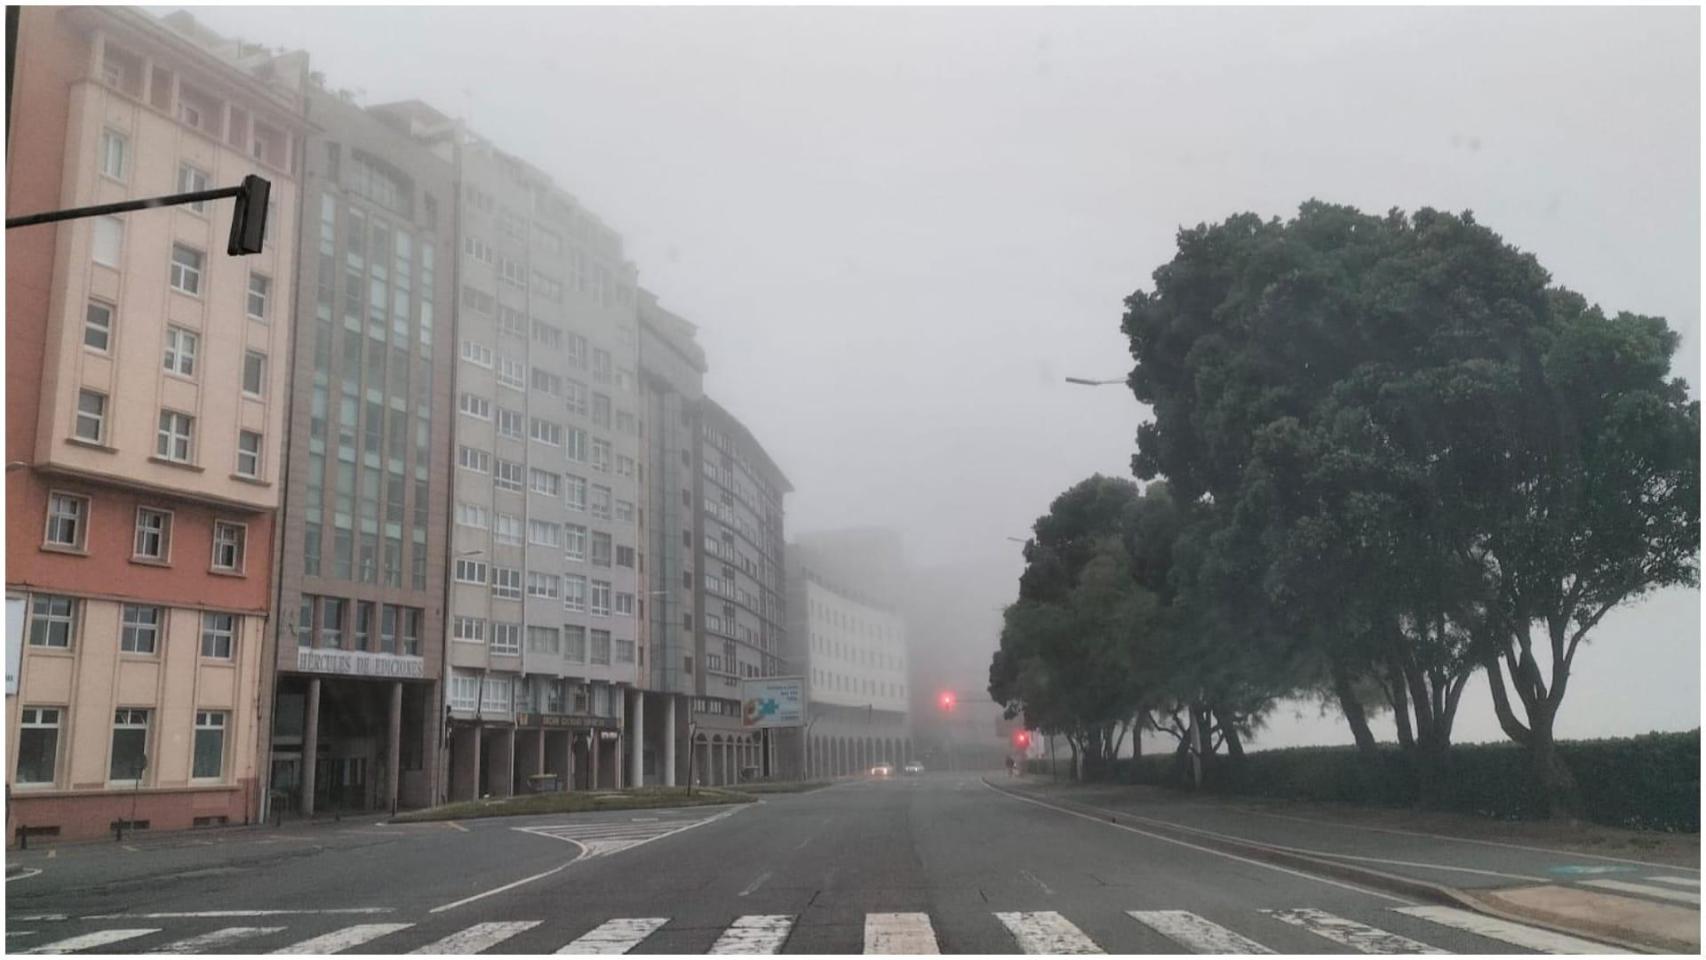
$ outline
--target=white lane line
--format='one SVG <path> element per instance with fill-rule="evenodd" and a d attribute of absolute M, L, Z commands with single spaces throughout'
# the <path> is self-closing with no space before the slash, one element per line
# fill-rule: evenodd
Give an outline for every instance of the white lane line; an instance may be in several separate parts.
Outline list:
<path fill-rule="evenodd" d="M 791 915 L 748 915 L 737 918 L 723 933 L 709 950 L 708 954 L 773 954 L 779 952 L 793 925 L 794 919 Z"/>
<path fill-rule="evenodd" d="M 770 871 L 764 871 L 759 875 L 745 888 L 736 895 L 740 897 L 745 897 L 754 892 L 768 880 L 773 873 Z"/>
<path fill-rule="evenodd" d="M 866 915 L 863 954 L 935 955 L 940 953 L 939 945 L 928 913 L 870 913 Z"/>
<path fill-rule="evenodd" d="M 176 941 L 153 949 L 149 953 L 182 954 L 212 952 L 228 952 L 224 948 L 231 944 L 255 937 L 276 933 L 285 929 L 284 927 L 230 927 Z"/>
<path fill-rule="evenodd" d="M 647 937 L 667 923 L 668 918 L 616 918 L 607 921 L 556 951 L 559 954 L 598 954 L 607 955 L 627 953 Z"/>
<path fill-rule="evenodd" d="M 1383 954 L 1441 954 L 1447 952 L 1399 935 L 1315 909 L 1303 908 L 1299 909 L 1265 910 L 1261 912 L 1331 941 L 1364 953 Z"/>
<path fill-rule="evenodd" d="M 337 953 L 386 935 L 410 928 L 412 923 L 386 923 L 382 924 L 358 924 L 315 937 L 275 951 L 274 954 L 301 955 L 312 955 Z"/>
<path fill-rule="evenodd" d="M 1582 881 L 1583 885 L 1614 891 L 1643 895 L 1657 898 L 1698 905 L 1700 901 L 1700 894 L 1616 880 L 1597 879 Z"/>
<path fill-rule="evenodd" d="M 15 921 L 46 922 L 63 921 L 67 919 L 67 914 L 28 914 L 24 915 L 14 915 L 9 918 Z"/>
<path fill-rule="evenodd" d="M 1020 802 L 1028 803 L 1105 826 L 1109 826 L 1152 839 L 1307 880 L 1407 905 L 1414 902 L 1406 898 L 1319 876 L 1203 846 L 1120 823 L 1111 823 L 1098 817 L 1005 791 L 985 783 L 984 785 L 998 794 Z"/>
<path fill-rule="evenodd" d="M 453 933 L 435 942 L 410 951 L 411 954 L 466 955 L 477 954 L 509 938 L 539 925 L 542 921 L 481 922 Z"/>
<path fill-rule="evenodd" d="M 1139 922 L 1149 927 L 1194 954 L 1269 954 L 1272 950 L 1189 911 L 1179 910 L 1161 910 L 1147 911 L 1129 910 L 1128 914 Z"/>
<path fill-rule="evenodd" d="M 1697 878 L 1691 878 L 1672 876 L 1654 876 L 1645 878 L 1647 881 L 1658 882 L 1689 887 L 1699 888 L 1701 881 Z"/>
<path fill-rule="evenodd" d="M 62 954 L 100 947 L 159 932 L 159 928 L 143 928 L 139 929 L 113 929 L 94 931 L 43 945 L 23 952 L 30 954 Z"/>
<path fill-rule="evenodd" d="M 434 914 L 442 912 L 498 894 L 534 881 L 548 877 L 560 872 L 586 854 L 586 847 L 576 843 L 581 852 L 575 858 L 556 867 L 462 899 L 433 908 L 428 912 Z"/>
<path fill-rule="evenodd" d="M 30 930 L 8 930 L 4 932 L 6 937 L 23 936 L 35 935 L 36 931 Z"/>
<path fill-rule="evenodd" d="M 1053 955 L 1068 954 L 1101 954 L 1105 952 L 1078 928 L 1056 911 L 1036 912 L 999 912 L 994 914 L 1011 933 L 1024 953 Z"/>
<path fill-rule="evenodd" d="M 21 868 L 20 872 L 6 878 L 7 883 L 26 879 L 42 874 L 42 870 L 38 868 Z"/>
<path fill-rule="evenodd" d="M 80 918 L 87 920 L 127 919 L 208 919 L 308 915 L 366 915 L 389 912 L 393 908 L 381 907 L 341 908 L 295 910 L 289 909 L 226 910 L 191 912 L 171 912 L 87 915 Z"/>
<path fill-rule="evenodd" d="M 1426 905 L 1393 909 L 1397 912 L 1546 954 L 1621 954 L 1627 951 L 1563 934 L 1511 922 L 1462 909 L 1444 906 Z"/>

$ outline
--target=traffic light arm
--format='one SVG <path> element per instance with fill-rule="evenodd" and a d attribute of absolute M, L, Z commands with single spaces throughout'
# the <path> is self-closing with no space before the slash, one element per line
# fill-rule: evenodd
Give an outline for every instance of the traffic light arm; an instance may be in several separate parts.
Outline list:
<path fill-rule="evenodd" d="M 228 253 L 233 256 L 260 252 L 264 235 L 267 203 L 270 193 L 270 182 L 256 175 L 249 175 L 237 186 L 31 214 L 6 219 L 6 230 L 35 225 L 227 198 L 236 198 L 231 234 L 228 243 Z"/>

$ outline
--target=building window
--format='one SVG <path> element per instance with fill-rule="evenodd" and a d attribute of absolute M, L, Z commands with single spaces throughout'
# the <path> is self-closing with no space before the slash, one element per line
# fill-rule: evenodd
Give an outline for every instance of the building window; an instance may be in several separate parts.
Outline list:
<path fill-rule="evenodd" d="M 125 604 L 121 612 L 121 652 L 150 655 L 156 653 L 159 629 L 163 618 L 163 609 L 155 606 Z"/>
<path fill-rule="evenodd" d="M 86 347 L 105 353 L 109 350 L 114 310 L 113 305 L 99 300 L 91 300 L 87 303 L 85 312 L 84 343 Z"/>
<path fill-rule="evenodd" d="M 559 496 L 561 488 L 561 477 L 556 473 L 535 468 L 530 468 L 529 473 L 530 488 L 533 492 L 554 498 Z"/>
<path fill-rule="evenodd" d="M 485 623 L 484 619 L 460 616 L 454 616 L 452 627 L 452 639 L 458 641 L 480 643 L 484 643 Z"/>
<path fill-rule="evenodd" d="M 475 504 L 458 501 L 455 508 L 455 520 L 456 524 L 483 529 L 490 529 L 489 514 L 485 507 Z"/>
<path fill-rule="evenodd" d="M 494 567 L 492 571 L 492 588 L 494 596 L 501 599 L 517 600 L 521 598 L 522 592 L 522 574 L 518 568 Z"/>
<path fill-rule="evenodd" d="M 587 581 L 585 577 L 580 575 L 568 575 L 563 578 L 565 609 L 572 612 L 585 612 L 587 608 Z"/>
<path fill-rule="evenodd" d="M 178 462 L 190 462 L 192 453 L 193 418 L 189 415 L 164 409 L 160 414 L 157 441 L 156 456 Z"/>
<path fill-rule="evenodd" d="M 252 271 L 249 276 L 247 296 L 247 313 L 250 318 L 264 322 L 267 318 L 268 305 L 270 297 L 271 281 L 269 277 Z"/>
<path fill-rule="evenodd" d="M 554 627 L 528 626 L 528 648 L 530 652 L 556 655 L 560 653 L 560 634 L 558 629 Z"/>
<path fill-rule="evenodd" d="M 455 565 L 455 579 L 459 582 L 483 585 L 487 584 L 487 563 L 480 561 L 457 559 Z"/>
<path fill-rule="evenodd" d="M 500 407 L 497 412 L 497 429 L 500 436 L 516 439 L 522 439 L 525 434 L 525 418 L 522 413 Z"/>
<path fill-rule="evenodd" d="M 528 538 L 531 543 L 545 546 L 560 547 L 562 542 L 560 525 L 549 521 L 529 520 L 528 525 Z"/>
<path fill-rule="evenodd" d="M 611 468 L 611 443 L 607 441 L 594 439 L 591 445 L 591 463 L 594 469 L 603 472 L 609 472 Z"/>
<path fill-rule="evenodd" d="M 134 548 L 133 556 L 138 559 L 165 562 L 168 558 L 172 514 L 167 511 L 143 507 L 137 509 Z"/>
<path fill-rule="evenodd" d="M 224 744 L 227 713 L 220 711 L 197 711 L 194 734 L 192 778 L 202 780 L 217 780 L 223 777 Z"/>
<path fill-rule="evenodd" d="M 493 636 L 491 644 L 491 652 L 495 654 L 517 655 L 521 654 L 521 624 L 515 623 L 494 622 L 493 627 Z"/>
<path fill-rule="evenodd" d="M 263 396 L 265 384 L 266 355 L 260 351 L 248 350 L 245 354 L 243 371 L 242 388 L 244 393 L 253 396 Z"/>
<path fill-rule="evenodd" d="M 173 244 L 170 274 L 170 284 L 173 289 L 192 296 L 200 296 L 205 256 L 202 252 L 181 244 Z"/>
<path fill-rule="evenodd" d="M 177 188 L 179 193 L 201 192 L 208 189 L 209 178 L 207 173 L 188 163 L 182 163 L 178 169 Z M 187 204 L 188 209 L 199 214 L 205 213 L 207 208 L 206 200 Z"/>
<path fill-rule="evenodd" d="M 229 660 L 233 658 L 235 636 L 238 619 L 235 615 L 227 613 L 205 612 L 202 616 L 201 645 L 201 656 L 205 658 Z"/>
<path fill-rule="evenodd" d="M 462 344 L 462 356 L 463 360 L 488 369 L 494 365 L 494 355 L 490 348 L 471 340 L 464 340 Z"/>
<path fill-rule="evenodd" d="M 564 655 L 566 660 L 576 663 L 586 663 L 586 627 L 574 625 L 565 625 L 563 630 Z M 585 697 L 584 687 L 577 687 L 577 700 L 575 712 L 585 713 L 584 697 Z"/>
<path fill-rule="evenodd" d="M 94 225 L 91 255 L 94 262 L 111 267 L 118 267 L 122 250 L 123 232 L 123 223 L 118 217 L 104 216 L 97 219 Z"/>
<path fill-rule="evenodd" d="M 609 567 L 612 563 L 612 539 L 610 534 L 594 531 L 591 536 L 591 563 L 596 566 Z"/>
<path fill-rule="evenodd" d="M 591 490 L 590 507 L 591 514 L 596 518 L 609 520 L 612 514 L 612 490 L 608 486 L 594 485 Z"/>
<path fill-rule="evenodd" d="M 46 545 L 83 550 L 90 502 L 88 497 L 59 493 L 50 493 L 45 536 Z"/>
<path fill-rule="evenodd" d="M 611 664 L 611 635 L 609 631 L 595 629 L 590 631 L 591 641 L 591 663 L 606 665 Z"/>
<path fill-rule="evenodd" d="M 635 506 L 633 502 L 624 500 L 617 500 L 615 506 L 615 519 L 624 522 L 633 522 L 635 518 Z"/>
<path fill-rule="evenodd" d="M 489 474 L 491 470 L 490 456 L 488 452 L 467 446 L 460 446 L 458 450 L 458 464 L 461 468 Z"/>
<path fill-rule="evenodd" d="M 246 530 L 245 525 L 215 520 L 213 527 L 213 554 L 212 565 L 214 569 L 229 572 L 241 572 L 244 565 Z"/>
<path fill-rule="evenodd" d="M 254 431 L 242 430 L 239 434 L 239 440 L 237 456 L 237 472 L 240 477 L 259 478 L 261 468 L 262 435 Z"/>
<path fill-rule="evenodd" d="M 530 435 L 533 440 L 552 446 L 561 446 L 563 438 L 563 429 L 561 425 L 550 421 L 535 417 L 530 419 Z"/>
<path fill-rule="evenodd" d="M 520 545 L 523 541 L 523 525 L 519 516 L 499 512 L 496 517 L 493 529 L 495 538 L 500 543 L 514 545 Z"/>
<path fill-rule="evenodd" d="M 627 546 L 617 546 L 615 561 L 617 566 L 632 568 L 635 566 L 635 551 L 633 547 Z"/>
<path fill-rule="evenodd" d="M 101 140 L 100 171 L 103 176 L 122 181 L 126 178 L 128 167 L 128 138 L 113 129 L 104 129 Z"/>
<path fill-rule="evenodd" d="M 517 390 L 525 390 L 525 366 L 521 361 L 500 357 L 497 361 L 497 384 Z"/>
<path fill-rule="evenodd" d="M 635 644 L 633 640 L 618 639 L 615 644 L 616 663 L 633 663 L 635 659 Z"/>
<path fill-rule="evenodd" d="M 79 398 L 74 430 L 76 438 L 97 443 L 102 441 L 105 435 L 106 395 L 96 391 L 84 389 L 79 391 Z"/>
<path fill-rule="evenodd" d="M 167 371 L 192 378 L 195 374 L 195 364 L 200 339 L 197 334 L 184 328 L 169 325 L 167 332 L 163 360 L 163 366 Z"/>
<path fill-rule="evenodd" d="M 611 583 L 607 581 L 591 580 L 591 594 L 590 611 L 593 615 L 608 616 L 611 611 Z"/>
<path fill-rule="evenodd" d="M 77 601 L 73 597 L 37 594 L 32 599 L 29 645 L 49 648 L 68 649 L 72 646 Z"/>
<path fill-rule="evenodd" d="M 588 502 L 588 484 L 585 479 L 569 473 L 566 477 L 567 483 L 565 493 L 565 498 L 569 509 L 583 512 L 587 510 Z"/>
<path fill-rule="evenodd" d="M 420 656 L 420 643 L 422 611 L 417 608 L 399 608 L 402 612 L 402 653 L 409 656 Z"/>
<path fill-rule="evenodd" d="M 635 594 L 624 592 L 615 593 L 614 602 L 614 610 L 617 615 L 634 616 Z"/>
<path fill-rule="evenodd" d="M 496 465 L 494 484 L 497 488 L 518 491 L 522 490 L 525 477 L 525 467 L 522 463 L 498 459 Z"/>
<path fill-rule="evenodd" d="M 459 409 L 461 413 L 482 420 L 489 420 L 491 416 L 490 399 L 466 392 L 459 396 Z"/>
<path fill-rule="evenodd" d="M 565 530 L 565 554 L 567 559 L 573 561 L 586 561 L 588 529 L 582 525 L 568 524 Z"/>
<path fill-rule="evenodd" d="M 558 598 L 560 590 L 560 580 L 557 575 L 544 573 L 530 572 L 527 576 L 527 592 L 530 597 L 554 600 Z"/>
<path fill-rule="evenodd" d="M 19 784 L 52 784 L 55 779 L 61 709 L 50 707 L 26 707 L 21 710 L 18 757 L 14 780 Z"/>
<path fill-rule="evenodd" d="M 136 781 L 141 779 L 146 765 L 146 760 L 150 711 L 146 709 L 128 708 L 118 708 L 115 712 L 115 719 L 112 733 L 109 781 Z"/>

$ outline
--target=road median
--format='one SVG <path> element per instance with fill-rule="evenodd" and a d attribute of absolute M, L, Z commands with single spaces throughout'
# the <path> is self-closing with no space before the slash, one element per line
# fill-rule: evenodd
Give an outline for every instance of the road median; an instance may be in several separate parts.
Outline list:
<path fill-rule="evenodd" d="M 1525 924 L 1639 953 L 1698 952 L 1698 932 L 1693 943 L 1638 926 L 1640 921 L 1611 922 L 1609 909 L 1590 920 L 1553 907 L 1545 896 L 1508 900 L 1501 895 L 1512 891 L 1469 891 L 1334 858 L 1331 854 L 1254 841 L 1167 820 L 1091 805 L 1054 794 L 1048 796 L 1020 785 L 997 782 L 986 777 L 982 781 L 992 789 L 1027 801 L 1145 831 L 1209 849 L 1434 904 L 1465 909 L 1511 922 Z M 1661 928 L 1674 932 L 1674 923 Z"/>
<path fill-rule="evenodd" d="M 395 823 L 480 819 L 498 817 L 581 813 L 605 811 L 668 808 L 752 803 L 756 799 L 753 795 L 715 788 L 694 788 L 691 792 L 681 787 L 646 787 L 620 791 L 573 791 L 531 794 L 508 798 L 457 802 L 400 814 L 389 821 Z"/>

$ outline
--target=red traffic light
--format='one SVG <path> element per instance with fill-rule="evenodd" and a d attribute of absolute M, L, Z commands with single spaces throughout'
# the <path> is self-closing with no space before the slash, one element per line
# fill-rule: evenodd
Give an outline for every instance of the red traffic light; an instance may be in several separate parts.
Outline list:
<path fill-rule="evenodd" d="M 1022 729 L 1014 732 L 1013 737 L 1014 746 L 1022 750 L 1028 748 L 1030 744 L 1030 735 L 1028 731 Z"/>
<path fill-rule="evenodd" d="M 943 691 L 938 698 L 938 704 L 940 709 L 944 711 L 951 711 L 955 708 L 956 702 L 956 698 L 955 694 L 949 691 Z"/>

